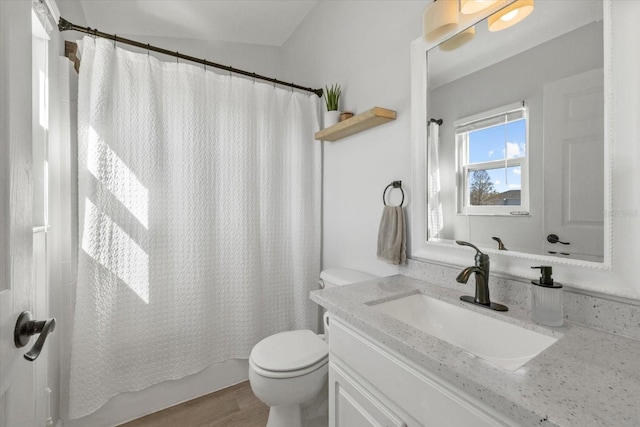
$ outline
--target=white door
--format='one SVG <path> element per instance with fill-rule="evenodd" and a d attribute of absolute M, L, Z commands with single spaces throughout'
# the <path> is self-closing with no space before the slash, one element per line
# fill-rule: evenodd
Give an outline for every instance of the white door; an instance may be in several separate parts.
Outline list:
<path fill-rule="evenodd" d="M 34 363 L 25 360 L 23 356 L 34 342 L 33 338 L 26 348 L 15 348 L 13 334 L 16 321 L 21 312 L 32 308 L 31 276 L 33 229 L 32 219 L 31 120 L 31 45 L 32 41 L 31 24 L 31 2 L 16 0 L 0 2 L 0 427 L 22 427 L 35 426 Z"/>
<path fill-rule="evenodd" d="M 603 69 L 595 69 L 544 85 L 544 140 L 545 232 L 544 237 L 545 251 L 554 253 L 554 255 L 601 262 L 603 258 L 604 244 L 603 212 L 604 206 L 604 114 Z M 549 235 L 556 235 L 558 242 L 552 243 L 555 239 Z"/>

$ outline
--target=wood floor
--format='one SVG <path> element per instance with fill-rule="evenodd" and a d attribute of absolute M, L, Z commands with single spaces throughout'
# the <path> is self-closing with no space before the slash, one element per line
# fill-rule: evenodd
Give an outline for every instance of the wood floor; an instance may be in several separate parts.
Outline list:
<path fill-rule="evenodd" d="M 121 427 L 248 427 L 265 427 L 267 422 L 269 407 L 257 399 L 253 394 L 248 381 L 239 384 L 163 410 L 121 425 Z"/>

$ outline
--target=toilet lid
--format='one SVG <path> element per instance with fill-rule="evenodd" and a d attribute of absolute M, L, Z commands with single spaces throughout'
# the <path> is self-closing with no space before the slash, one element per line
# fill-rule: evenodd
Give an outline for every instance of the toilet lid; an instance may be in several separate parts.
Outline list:
<path fill-rule="evenodd" d="M 268 337 L 256 344 L 252 350 L 250 357 L 254 364 L 263 369 L 271 371 L 289 371 L 298 370 L 310 366 L 327 357 L 328 353 L 328 347 L 324 340 L 323 340 L 310 330 L 297 330 L 279 333 Z"/>
<path fill-rule="evenodd" d="M 337 286 L 342 286 L 359 282 L 370 280 L 377 277 L 367 273 L 355 270 L 344 268 L 332 268 L 330 269 L 326 269 L 321 272 L 320 277 L 323 280 Z"/>

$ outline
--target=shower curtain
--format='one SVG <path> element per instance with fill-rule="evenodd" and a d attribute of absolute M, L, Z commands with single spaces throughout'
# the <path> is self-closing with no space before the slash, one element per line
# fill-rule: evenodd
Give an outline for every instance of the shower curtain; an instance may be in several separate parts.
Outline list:
<path fill-rule="evenodd" d="M 78 418 L 93 412 L 118 393 L 143 389 L 156 383 L 193 374 L 217 362 L 237 358 L 247 358 L 253 345 L 264 337 L 283 330 L 315 327 L 317 311 L 309 299 L 309 291 L 317 287 L 320 256 L 320 145 L 312 139 L 318 127 L 318 97 L 212 72 L 189 64 L 159 61 L 150 56 L 115 48 L 111 41 L 86 37 L 79 80 L 78 136 L 79 140 L 79 259 L 71 361 L 70 418 Z"/>
<path fill-rule="evenodd" d="M 435 122 L 430 122 L 428 128 L 429 135 L 428 138 L 428 153 L 427 157 L 428 185 L 428 235 L 429 239 L 437 239 L 441 237 L 441 232 L 443 228 L 443 218 L 442 207 L 440 199 L 440 174 L 439 149 L 439 125 Z"/>

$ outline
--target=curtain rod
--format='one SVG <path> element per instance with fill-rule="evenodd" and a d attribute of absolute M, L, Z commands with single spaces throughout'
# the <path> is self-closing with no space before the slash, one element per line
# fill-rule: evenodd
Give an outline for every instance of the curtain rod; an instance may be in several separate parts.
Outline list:
<path fill-rule="evenodd" d="M 318 97 L 322 97 L 323 93 L 323 89 L 315 89 L 281 81 L 277 79 L 264 76 L 251 72 L 219 64 L 187 55 L 165 49 L 151 45 L 120 37 L 114 34 L 105 33 L 89 27 L 82 27 L 74 24 L 61 17 L 59 18 L 58 28 L 60 32 L 71 30 L 77 31 L 91 35 L 112 40 L 116 43 L 120 43 L 134 46 L 151 51 L 201 64 L 207 66 L 220 69 L 245 76 L 300 90 L 315 93 Z"/>

